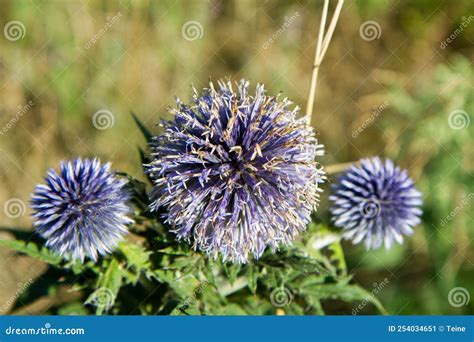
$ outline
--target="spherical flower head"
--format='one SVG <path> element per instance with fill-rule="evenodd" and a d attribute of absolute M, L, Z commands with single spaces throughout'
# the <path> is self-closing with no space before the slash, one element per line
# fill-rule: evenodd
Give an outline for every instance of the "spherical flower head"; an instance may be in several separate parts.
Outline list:
<path fill-rule="evenodd" d="M 329 198 L 333 203 L 330 209 L 335 226 L 343 228 L 343 237 L 352 240 L 356 244 L 364 240 L 367 249 L 379 248 L 384 242 L 386 249 L 390 248 L 394 240 L 401 244 L 403 240 L 403 235 L 410 235 L 413 231 L 413 227 L 420 223 L 422 196 L 416 189 L 406 170 L 401 170 L 390 160 L 381 161 L 379 157 L 361 160 L 359 166 L 352 165 L 340 178 L 334 187 L 335 193 Z"/>
<path fill-rule="evenodd" d="M 59 173 L 52 168 L 45 179 L 45 184 L 38 184 L 32 196 L 32 204 L 34 223 L 37 232 L 47 241 L 46 246 L 55 251 L 67 259 L 73 260 L 78 259 L 82 261 L 87 257 L 97 261 L 98 256 L 111 253 L 128 231 L 126 225 L 134 222 L 126 216 L 131 211 L 126 202 L 131 198 L 129 193 L 124 187 L 127 181 L 117 178 L 110 170 L 110 164 L 101 164 L 98 159 L 84 159 L 79 158 L 72 161 L 62 162 L 59 167 Z"/>
<path fill-rule="evenodd" d="M 315 158 L 323 153 L 312 128 L 307 125 L 303 119 L 297 119 L 298 108 L 289 109 L 291 102 L 285 98 L 266 96 L 263 85 L 257 85 L 255 95 L 249 94 L 249 83 L 242 79 L 235 92 L 230 82 L 220 82 L 217 90 L 212 83 L 198 95 L 195 89 L 191 105 L 185 105 L 178 99 L 177 109 L 171 110 L 174 120 L 163 122 L 164 132 L 151 142 L 152 162 L 145 167 L 154 184 L 152 209 L 156 211 L 160 208 L 164 209 L 166 222 L 178 238 L 192 242 L 193 248 L 202 250 L 215 258 L 219 255 L 232 262 L 246 263 L 251 256 L 258 258 L 269 245 L 274 251 L 281 245 L 289 244 L 310 223 L 310 215 L 317 205 L 320 191 L 319 184 L 324 180 L 324 173 Z"/>

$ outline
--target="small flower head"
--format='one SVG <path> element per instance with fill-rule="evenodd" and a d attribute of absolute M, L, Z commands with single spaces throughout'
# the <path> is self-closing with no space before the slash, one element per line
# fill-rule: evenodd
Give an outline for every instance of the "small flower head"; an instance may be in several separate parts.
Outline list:
<path fill-rule="evenodd" d="M 258 258 L 268 245 L 274 250 L 281 245 L 289 244 L 309 224 L 311 212 L 317 207 L 320 185 L 325 176 L 315 158 L 322 154 L 322 146 L 318 144 L 313 129 L 306 124 L 303 119 L 296 119 L 298 108 L 290 109 L 291 102 L 287 99 L 266 96 L 263 85 L 258 85 L 255 94 L 249 94 L 248 81 L 241 80 L 236 92 L 230 82 L 219 82 L 219 90 L 212 84 L 199 95 L 195 90 L 191 105 L 185 105 L 178 100 L 178 108 L 172 111 L 174 120 L 162 123 L 165 129 L 161 135 L 155 137 L 151 145 L 152 161 L 146 168 L 154 184 L 152 209 L 164 208 L 166 221 L 180 240 L 192 241 L 193 247 L 203 251 L 214 257 L 220 254 L 224 260 L 245 263 L 250 256 Z"/>
<path fill-rule="evenodd" d="M 126 225 L 134 222 L 126 216 L 130 211 L 127 202 L 130 196 L 124 187 L 126 182 L 116 177 L 110 170 L 110 164 L 101 164 L 99 160 L 82 159 L 78 158 L 73 161 L 62 162 L 59 167 L 59 172 L 51 169 L 45 179 L 45 183 L 37 186 L 32 196 L 32 205 L 35 230 L 47 241 L 46 246 L 68 259 L 78 259 L 82 261 L 87 257 L 96 260 L 98 256 L 108 254 L 113 250 L 128 231 Z"/>
<path fill-rule="evenodd" d="M 336 226 L 342 228 L 344 238 L 353 240 L 354 244 L 364 241 L 367 248 L 378 248 L 384 243 L 386 248 L 390 248 L 394 240 L 399 243 L 403 243 L 403 235 L 409 235 L 413 232 L 412 228 L 420 223 L 422 196 L 416 189 L 406 170 L 401 170 L 390 160 L 381 161 L 379 157 L 369 159 L 362 159 L 359 166 L 353 165 L 342 175 L 335 186 L 335 194 L 329 197 L 333 203 L 330 210 Z"/>

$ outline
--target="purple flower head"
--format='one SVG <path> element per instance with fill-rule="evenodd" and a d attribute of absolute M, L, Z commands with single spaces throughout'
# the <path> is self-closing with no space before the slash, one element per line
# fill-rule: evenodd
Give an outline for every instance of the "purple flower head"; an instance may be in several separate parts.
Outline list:
<path fill-rule="evenodd" d="M 335 193 L 329 198 L 333 203 L 330 209 L 335 226 L 343 228 L 343 238 L 352 239 L 355 244 L 364 240 L 366 248 L 379 248 L 384 243 L 386 248 L 390 248 L 394 240 L 399 243 L 403 243 L 403 235 L 409 235 L 413 232 L 412 228 L 420 223 L 422 196 L 416 189 L 406 170 L 400 170 L 390 159 L 382 162 L 379 157 L 360 160 L 360 166 L 351 166 L 340 178 L 334 187 Z"/>
<path fill-rule="evenodd" d="M 110 170 L 110 163 L 102 165 L 98 159 L 91 160 L 78 158 L 73 161 L 62 162 L 59 167 L 59 173 L 51 169 L 45 179 L 45 184 L 38 184 L 32 196 L 32 204 L 34 223 L 37 232 L 47 240 L 46 245 L 53 250 L 68 259 L 78 259 L 82 261 L 87 257 L 96 260 L 99 255 L 110 254 L 127 232 L 126 225 L 134 222 L 126 216 L 131 210 L 126 204 L 130 197 L 129 193 L 124 188 L 126 181 L 115 177 Z"/>
<path fill-rule="evenodd" d="M 230 81 L 219 83 L 219 89 L 215 89 L 212 83 L 199 95 L 195 89 L 191 105 L 185 105 L 178 98 L 177 109 L 170 110 L 175 119 L 163 123 L 164 131 L 151 142 L 152 162 L 145 167 L 154 184 L 152 210 L 165 209 L 165 219 L 178 238 L 192 242 L 193 248 L 202 250 L 215 258 L 220 254 L 224 260 L 245 263 L 250 256 L 259 257 L 268 245 L 275 251 L 280 245 L 289 244 L 309 224 L 311 213 L 317 206 L 320 191 L 319 184 L 324 180 L 324 173 L 315 158 L 323 153 L 312 128 L 301 119 L 297 119 L 298 108 L 290 109 L 291 101 L 265 95 L 264 85 L 257 85 L 255 94 L 249 94 L 249 83 L 243 80 L 238 83 L 238 88 L 235 92 Z"/>

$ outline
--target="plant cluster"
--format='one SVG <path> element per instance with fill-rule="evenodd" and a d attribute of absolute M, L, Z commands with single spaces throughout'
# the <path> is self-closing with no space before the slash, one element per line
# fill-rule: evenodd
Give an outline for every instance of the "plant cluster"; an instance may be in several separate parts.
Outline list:
<path fill-rule="evenodd" d="M 419 221 L 421 197 L 407 173 L 394 165 L 393 161 L 374 158 L 363 160 L 341 174 L 331 197 L 331 223 L 314 217 L 322 191 L 320 186 L 326 179 L 324 167 L 317 161 L 323 150 L 312 128 L 288 99 L 266 94 L 262 84 L 252 92 L 247 81 L 243 80 L 233 85 L 229 80 L 193 93 L 192 101 L 187 105 L 178 99 L 176 108 L 170 110 L 173 120 L 161 122 L 162 130 L 156 137 L 134 116 L 148 144 L 148 149 L 140 151 L 146 183 L 123 172 L 112 172 L 110 164 L 102 164 L 98 159 L 77 159 L 60 163 L 59 171 L 51 170 L 32 194 L 33 224 L 39 237 L 0 242 L 0 244 L 48 263 L 52 266 L 47 276 L 57 277 L 59 284 L 79 293 L 79 298 L 58 309 L 58 313 L 165 314 L 324 314 L 324 302 L 332 300 L 347 302 L 370 300 L 382 313 L 384 309 L 371 293 L 352 283 L 344 259 L 341 238 L 351 239 L 355 243 L 364 242 L 368 248 L 390 247 L 393 241 L 401 243 Z"/>

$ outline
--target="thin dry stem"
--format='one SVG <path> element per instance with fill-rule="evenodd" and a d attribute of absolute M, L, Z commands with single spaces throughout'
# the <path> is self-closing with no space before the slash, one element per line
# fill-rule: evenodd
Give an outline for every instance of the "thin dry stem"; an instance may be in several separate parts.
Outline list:
<path fill-rule="evenodd" d="M 325 0 L 320 25 L 316 47 L 310 88 L 306 110 L 306 120 L 310 126 L 316 91 L 319 67 L 326 53 L 333 35 L 338 19 L 339 18 L 344 0 L 339 0 L 332 18 L 327 31 L 324 33 L 328 11 L 329 0 Z"/>

